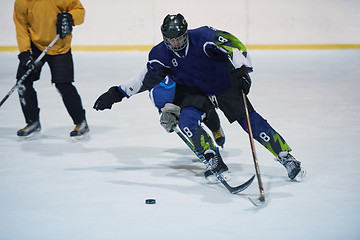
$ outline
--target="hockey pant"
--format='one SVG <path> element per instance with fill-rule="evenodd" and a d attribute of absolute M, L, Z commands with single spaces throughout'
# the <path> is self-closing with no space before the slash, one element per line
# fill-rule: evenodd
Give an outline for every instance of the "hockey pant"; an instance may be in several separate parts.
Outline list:
<path fill-rule="evenodd" d="M 200 125 L 201 121 L 204 119 L 205 115 L 204 113 L 193 107 L 185 107 L 179 116 L 179 120 L 178 124 L 181 130 L 190 140 L 198 152 L 203 153 L 207 150 L 211 149 L 218 153 L 217 147 L 214 144 L 212 139 L 207 133 Z"/>
<path fill-rule="evenodd" d="M 256 140 L 272 153 L 276 158 L 280 152 L 285 151 L 290 152 L 291 149 L 281 135 L 274 130 L 265 119 L 256 112 L 251 112 L 249 115 L 251 126 L 252 131 L 254 139 Z M 237 120 L 237 121 L 246 132 L 248 132 L 248 128 L 246 118 L 241 118 Z"/>

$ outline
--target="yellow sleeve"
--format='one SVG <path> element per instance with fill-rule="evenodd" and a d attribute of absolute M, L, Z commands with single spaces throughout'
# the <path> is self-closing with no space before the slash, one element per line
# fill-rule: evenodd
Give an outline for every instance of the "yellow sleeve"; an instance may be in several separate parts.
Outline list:
<path fill-rule="evenodd" d="M 26 51 L 31 49 L 31 40 L 29 30 L 28 28 L 29 24 L 27 18 L 27 13 L 26 15 L 27 7 L 26 0 L 16 0 L 14 6 L 14 12 L 13 17 L 16 29 L 16 36 L 18 44 L 19 50 L 21 52 Z"/>
<path fill-rule="evenodd" d="M 83 23 L 84 22 L 85 14 L 85 10 L 83 6 L 79 0 L 76 0 L 74 5 L 72 9 L 69 13 L 73 16 L 73 25 L 79 25 Z"/>
<path fill-rule="evenodd" d="M 73 25 L 79 25 L 83 23 L 84 21 L 85 14 L 85 10 L 83 6 L 80 1 L 81 0 L 67 0 L 63 2 L 66 3 L 65 5 L 60 7 L 61 9 L 59 10 L 67 12 L 71 14 L 73 18 Z"/>

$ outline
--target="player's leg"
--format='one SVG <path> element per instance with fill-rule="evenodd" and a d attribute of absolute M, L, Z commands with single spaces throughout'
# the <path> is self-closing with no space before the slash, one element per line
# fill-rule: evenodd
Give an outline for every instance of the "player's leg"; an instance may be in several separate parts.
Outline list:
<path fill-rule="evenodd" d="M 212 108 L 208 111 L 207 112 L 206 117 L 204 120 L 204 124 L 210 129 L 212 133 L 214 138 L 217 145 L 223 147 L 225 142 L 225 135 L 222 128 L 220 123 L 220 119 L 215 109 L 216 108 Z"/>
<path fill-rule="evenodd" d="M 281 135 L 274 129 L 270 125 L 261 115 L 256 112 L 251 112 L 249 115 L 253 135 L 256 140 L 273 154 L 273 155 L 277 157 L 279 153 L 285 151 L 290 152 L 291 150 L 287 143 Z M 238 118 L 238 122 L 245 131 L 248 132 L 247 121 L 246 123 L 246 118 Z"/>
<path fill-rule="evenodd" d="M 273 128 L 270 125 L 261 115 L 256 112 L 250 112 L 249 116 L 253 135 L 256 140 L 267 149 L 276 157 L 275 159 L 281 163 L 286 169 L 288 173 L 288 177 L 293 180 L 297 177 L 303 177 L 297 175 L 302 172 L 301 166 L 301 162 L 295 159 L 290 153 L 291 149 L 287 143 L 281 135 Z M 245 118 L 240 118 L 238 121 L 239 123 L 246 132 L 248 132 L 247 122 Z"/>
<path fill-rule="evenodd" d="M 200 123 L 203 119 L 205 117 L 205 113 L 193 107 L 184 107 L 179 117 L 179 122 L 178 124 L 181 130 L 190 140 L 198 151 L 203 154 L 208 161 L 209 162 L 207 172 L 206 170 L 204 174 L 206 178 L 212 175 L 212 170 L 220 174 L 228 170 L 228 168 L 223 161 L 220 154 L 218 149 L 213 142 L 211 137 L 207 133 L 201 126 Z"/>
<path fill-rule="evenodd" d="M 34 88 L 33 87 L 33 82 L 26 82 L 26 83 L 20 86 L 18 90 L 21 107 L 27 125 L 23 128 L 17 131 L 17 135 L 20 137 L 25 138 L 36 136 L 41 130 L 41 124 L 40 126 L 39 116 L 40 110 L 38 106 L 37 94 Z"/>
<path fill-rule="evenodd" d="M 38 102 L 37 93 L 33 86 L 34 82 L 40 78 L 41 69 L 43 64 L 44 63 L 40 63 L 36 69 L 32 71 L 29 75 L 18 88 L 18 93 L 22 111 L 27 125 L 23 128 L 17 131 L 17 135 L 22 138 L 29 138 L 35 136 L 40 132 L 41 128 L 39 117 L 40 110 L 38 106 Z M 20 64 L 19 64 L 16 77 L 18 81 L 24 74 L 28 71 Z M 40 55 L 41 51 L 39 50 L 32 44 L 32 57 L 35 59 Z M 47 58 L 45 56 L 44 60 Z"/>
<path fill-rule="evenodd" d="M 287 170 L 289 178 L 294 179 L 302 172 L 300 167 L 301 163 L 288 153 L 292 150 L 281 135 L 270 126 L 268 122 L 259 115 L 255 110 L 248 98 L 246 97 L 250 121 L 254 139 L 256 140 L 272 153 L 276 158 Z M 219 104 L 219 107 L 230 122 L 238 121 L 244 130 L 248 132 L 246 120 L 246 115 L 243 97 L 239 90 L 238 86 L 235 83 L 234 86 L 227 91 L 217 96 L 217 100 Z"/>
<path fill-rule="evenodd" d="M 73 84 L 74 80 L 74 70 L 72 54 L 70 50 L 64 54 L 50 56 L 48 61 L 50 68 L 52 77 L 52 81 L 55 85 L 62 97 L 63 102 L 69 114 L 72 119 L 75 126 L 74 130 L 70 132 L 70 136 L 80 138 L 84 136 L 89 130 L 85 115 L 85 111 L 82 104 L 81 98 L 76 88 Z"/>

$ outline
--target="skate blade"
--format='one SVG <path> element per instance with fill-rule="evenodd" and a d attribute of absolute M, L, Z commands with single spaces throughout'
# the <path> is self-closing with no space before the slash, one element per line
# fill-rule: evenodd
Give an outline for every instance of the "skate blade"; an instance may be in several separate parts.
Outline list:
<path fill-rule="evenodd" d="M 41 132 L 40 131 L 36 131 L 26 136 L 18 136 L 18 138 L 20 141 L 33 140 L 40 138 L 41 134 Z"/>
<path fill-rule="evenodd" d="M 76 136 L 72 136 L 71 139 L 76 142 L 79 141 L 86 141 L 90 139 L 90 137 L 89 132 L 86 132 L 82 135 Z"/>
<path fill-rule="evenodd" d="M 220 182 L 216 176 L 215 175 L 211 175 L 206 178 L 206 179 L 209 184 L 215 184 L 220 183 Z M 231 176 L 229 172 L 230 171 L 225 171 L 227 172 L 224 172 L 220 174 L 222 178 L 226 181 L 227 181 L 231 180 Z"/>
<path fill-rule="evenodd" d="M 302 167 L 300 171 L 295 178 L 290 181 L 296 182 L 300 182 L 305 178 L 306 174 L 306 170 L 303 168 Z"/>

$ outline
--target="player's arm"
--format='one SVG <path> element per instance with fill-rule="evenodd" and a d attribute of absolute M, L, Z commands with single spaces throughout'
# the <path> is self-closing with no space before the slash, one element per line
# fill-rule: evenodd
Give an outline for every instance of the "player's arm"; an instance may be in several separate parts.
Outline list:
<path fill-rule="evenodd" d="M 114 103 L 121 102 L 124 97 L 130 98 L 131 96 L 142 92 L 151 89 L 162 81 L 166 76 L 167 69 L 164 69 L 163 64 L 158 61 L 149 61 L 146 68 L 138 74 L 133 77 L 125 83 L 118 86 L 111 87 L 108 91 L 104 93 L 98 98 L 94 104 L 93 109 L 100 110 L 111 109 Z"/>
<path fill-rule="evenodd" d="M 30 34 L 28 28 L 29 24 L 26 15 L 26 1 L 16 0 L 14 6 L 14 10 L 13 17 L 16 29 L 16 35 L 19 49 L 20 53 L 23 52 L 31 50 L 31 41 Z"/>
<path fill-rule="evenodd" d="M 238 81 L 241 88 L 247 95 L 249 91 L 251 86 L 251 77 L 247 74 L 253 71 L 250 57 L 248 53 L 244 44 L 237 38 L 233 35 L 227 32 L 211 28 L 214 32 L 214 40 L 210 42 L 204 43 L 204 51 L 208 57 L 213 59 L 216 61 L 229 61 L 231 65 L 231 69 L 229 76 L 232 81 Z"/>
<path fill-rule="evenodd" d="M 85 14 L 85 10 L 83 6 L 79 0 L 72 0 L 70 5 L 65 6 L 69 9 L 64 10 L 73 16 L 73 24 L 74 26 L 82 24 L 84 22 Z"/>
<path fill-rule="evenodd" d="M 247 68 L 250 73 L 252 70 L 252 66 L 250 57 L 248 53 L 244 44 L 237 38 L 233 35 L 227 32 L 211 28 L 214 33 L 214 37 L 213 41 L 206 42 L 204 45 L 204 51 L 207 56 L 215 60 L 221 61 L 225 61 L 230 60 L 234 66 L 234 68 L 240 68 L 243 66 Z"/>
<path fill-rule="evenodd" d="M 134 95 L 141 92 L 141 90 L 140 90 L 143 85 L 143 81 L 144 81 L 147 70 L 145 69 L 138 74 L 134 76 L 125 83 L 121 85 L 117 86 L 114 86 L 110 87 L 108 91 L 99 96 L 97 100 L 95 102 L 93 108 L 97 110 L 100 110 L 111 109 L 113 104 L 119 102 L 121 102 L 124 97 L 130 98 L 130 96 Z"/>

